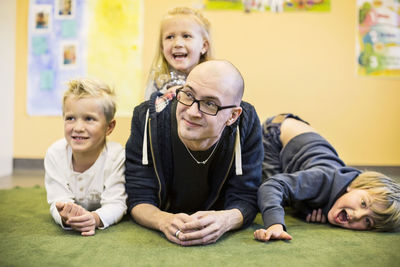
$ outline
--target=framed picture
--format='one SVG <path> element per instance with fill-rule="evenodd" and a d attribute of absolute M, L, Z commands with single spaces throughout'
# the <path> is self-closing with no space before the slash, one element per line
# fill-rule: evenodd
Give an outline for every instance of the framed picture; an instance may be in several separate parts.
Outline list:
<path fill-rule="evenodd" d="M 51 5 L 35 5 L 33 8 L 33 17 L 32 15 L 33 20 L 32 24 L 33 32 L 36 33 L 49 33 L 51 30 L 52 26 L 52 22 L 51 9 L 52 9 Z"/>
<path fill-rule="evenodd" d="M 60 68 L 63 69 L 69 69 L 76 68 L 79 54 L 78 53 L 78 46 L 77 42 L 71 41 L 63 41 L 65 42 L 61 42 L 60 57 Z"/>
<path fill-rule="evenodd" d="M 77 0 L 55 0 L 55 18 L 60 19 L 73 19 L 75 16 L 76 3 L 75 1 Z"/>

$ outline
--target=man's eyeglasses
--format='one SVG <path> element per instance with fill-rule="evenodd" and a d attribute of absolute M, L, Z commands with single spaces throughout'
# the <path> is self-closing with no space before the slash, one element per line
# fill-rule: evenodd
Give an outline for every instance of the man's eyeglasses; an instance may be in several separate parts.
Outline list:
<path fill-rule="evenodd" d="M 179 103 L 180 103 L 186 106 L 192 106 L 194 102 L 198 104 L 198 108 L 201 112 L 212 116 L 216 116 L 219 111 L 224 109 L 236 107 L 236 105 L 222 106 L 217 105 L 216 103 L 211 100 L 197 100 L 192 93 L 187 91 L 183 91 L 183 87 L 182 87 L 176 90 L 176 97 Z"/>

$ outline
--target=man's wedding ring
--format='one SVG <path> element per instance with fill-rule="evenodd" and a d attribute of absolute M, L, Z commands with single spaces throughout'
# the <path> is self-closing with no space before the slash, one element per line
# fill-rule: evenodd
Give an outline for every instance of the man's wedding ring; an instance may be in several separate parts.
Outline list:
<path fill-rule="evenodd" d="M 178 229 L 175 233 L 175 237 L 178 238 L 179 234 L 181 231 Z"/>

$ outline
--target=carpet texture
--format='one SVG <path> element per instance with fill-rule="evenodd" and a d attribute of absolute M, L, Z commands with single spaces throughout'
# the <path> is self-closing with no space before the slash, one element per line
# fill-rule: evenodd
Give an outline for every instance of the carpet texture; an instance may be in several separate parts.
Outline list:
<path fill-rule="evenodd" d="M 127 216 L 120 223 L 105 230 L 97 230 L 94 237 L 81 237 L 78 232 L 64 231 L 54 223 L 49 211 L 44 188 L 34 188 L 17 188 L 9 190 L 0 190 L 0 266 L 187 266 L 344 266 L 400 266 L 400 233 L 386 233 L 360 232 L 342 229 L 328 225 L 308 224 L 289 215 L 286 216 L 287 227 L 294 240 L 288 242 L 274 241 L 266 243 L 258 242 L 253 239 L 253 231 L 263 226 L 260 213 L 250 228 L 225 234 L 217 243 L 208 246 L 182 247 L 171 243 L 160 233 L 142 227 L 136 224 Z"/>

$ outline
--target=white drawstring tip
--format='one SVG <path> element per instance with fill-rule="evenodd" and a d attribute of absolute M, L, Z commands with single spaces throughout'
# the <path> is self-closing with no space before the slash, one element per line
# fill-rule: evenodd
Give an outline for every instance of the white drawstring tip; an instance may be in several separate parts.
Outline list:
<path fill-rule="evenodd" d="M 236 175 L 241 175 L 243 174 L 242 167 L 241 151 L 240 138 L 240 133 L 239 126 L 237 126 L 236 142 L 235 149 L 235 159 Z"/>

